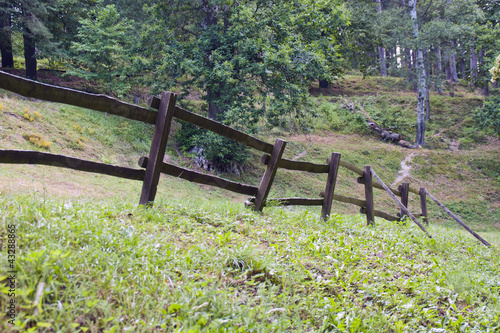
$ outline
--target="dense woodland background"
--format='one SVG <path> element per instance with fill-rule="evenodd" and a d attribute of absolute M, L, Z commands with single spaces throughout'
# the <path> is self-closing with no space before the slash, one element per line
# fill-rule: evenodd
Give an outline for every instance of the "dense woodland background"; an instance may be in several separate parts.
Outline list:
<path fill-rule="evenodd" d="M 465 82 L 471 89 L 480 87 L 486 97 L 497 84 L 491 82 L 495 59 L 500 49 L 500 2 L 496 0 L 401 0 L 351 1 L 331 0 L 317 1 L 245 0 L 136 1 L 122 0 L 114 1 L 38 0 L 22 1 L 0 0 L 2 68 L 20 68 L 23 54 L 26 77 L 37 80 L 37 61 L 46 60 L 49 68 L 65 70 L 65 75 L 78 76 L 98 83 L 93 89 L 120 96 L 132 96 L 137 101 L 144 92 L 155 94 L 162 90 L 181 88 L 184 97 L 196 90 L 207 103 L 208 116 L 241 128 L 249 133 L 255 132 L 260 121 L 265 121 L 269 127 L 281 126 L 291 118 L 295 119 L 298 127 L 308 127 L 300 120 L 312 110 L 308 89 L 318 79 L 320 88 L 326 88 L 348 69 L 360 70 L 366 77 L 372 75 L 402 77 L 415 87 L 418 101 L 415 145 L 425 145 L 425 121 L 432 117 L 429 100 L 430 91 L 442 94 L 445 83 Z M 478 113 L 476 120 L 483 126 L 498 124 L 498 103 L 492 99 L 493 106 Z"/>

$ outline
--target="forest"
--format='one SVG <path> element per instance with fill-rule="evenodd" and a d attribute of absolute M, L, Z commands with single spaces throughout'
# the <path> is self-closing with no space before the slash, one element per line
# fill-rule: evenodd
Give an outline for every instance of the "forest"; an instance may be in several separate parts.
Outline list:
<path fill-rule="evenodd" d="M 281 126 L 292 119 L 298 128 L 308 127 L 302 120 L 312 109 L 309 91 L 312 82 L 319 82 L 320 89 L 330 87 L 347 70 L 358 70 L 365 76 L 402 77 L 412 86 L 417 95 L 415 146 L 425 146 L 425 122 L 432 117 L 429 100 L 430 91 L 442 95 L 445 84 L 456 84 L 459 79 L 472 89 L 481 88 L 485 97 L 496 87 L 500 48 L 500 2 L 496 0 L 379 0 L 348 1 L 222 0 L 114 1 L 38 0 L 22 1 L 0 0 L 2 69 L 25 67 L 26 78 L 37 80 L 37 62 L 46 61 L 51 69 L 63 69 L 64 75 L 80 77 L 97 83 L 88 89 L 137 100 L 143 93 L 156 94 L 163 90 L 176 89 L 181 91 L 180 100 L 196 90 L 206 103 L 209 117 L 237 127 L 249 133 L 255 133 L 259 124 L 265 122 L 268 127 Z M 480 126 L 496 128 L 499 122 L 498 99 L 493 95 L 475 117 Z M 202 135 L 199 145 L 220 140 L 209 135 Z M 245 159 L 234 155 L 234 160 Z"/>

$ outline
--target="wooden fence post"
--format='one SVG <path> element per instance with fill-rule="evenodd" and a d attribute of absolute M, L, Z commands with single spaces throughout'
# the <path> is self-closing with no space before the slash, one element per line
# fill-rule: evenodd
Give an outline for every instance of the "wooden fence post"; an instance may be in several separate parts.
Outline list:
<path fill-rule="evenodd" d="M 255 200 L 254 211 L 262 211 L 264 205 L 270 190 L 270 189 L 278 168 L 278 162 L 281 158 L 283 154 L 287 142 L 281 139 L 277 139 L 274 146 L 270 159 L 265 172 L 259 184 Z"/>
<path fill-rule="evenodd" d="M 332 206 L 334 193 L 338 172 L 338 170 L 340 163 L 341 154 L 337 153 L 332 153 L 331 159 L 329 161 L 329 169 L 324 196 L 322 208 L 322 219 L 326 221 L 330 215 Z"/>
<path fill-rule="evenodd" d="M 374 208 L 373 193 L 372 178 L 371 167 L 369 166 L 365 166 L 364 169 L 363 178 L 365 187 L 366 209 L 367 225 L 374 225 Z"/>
<path fill-rule="evenodd" d="M 426 192 L 425 188 L 420 188 L 419 195 L 420 193 L 421 211 L 423 218 L 424 223 L 427 225 L 429 224 L 428 220 L 428 216 L 426 202 Z"/>
<path fill-rule="evenodd" d="M 371 172 L 373 176 L 378 182 L 387 192 L 400 207 L 404 212 L 407 215 L 413 220 L 415 224 L 431 238 L 432 238 L 425 228 L 402 203 L 398 200 L 396 196 L 391 190 L 378 176 L 373 169 Z"/>
<path fill-rule="evenodd" d="M 401 193 L 401 203 L 402 203 L 404 207 L 408 208 L 408 203 L 409 187 L 409 183 L 402 183 L 398 188 L 398 189 Z M 401 220 L 402 220 L 406 214 L 405 213 L 401 208 L 400 210 L 399 216 Z"/>
<path fill-rule="evenodd" d="M 148 161 L 139 204 L 142 205 L 148 205 L 153 203 L 155 197 L 160 176 L 161 168 L 166 148 L 169 133 L 176 103 L 177 95 L 172 92 L 162 92 L 160 104 L 156 121 L 155 130 L 149 154 Z"/>

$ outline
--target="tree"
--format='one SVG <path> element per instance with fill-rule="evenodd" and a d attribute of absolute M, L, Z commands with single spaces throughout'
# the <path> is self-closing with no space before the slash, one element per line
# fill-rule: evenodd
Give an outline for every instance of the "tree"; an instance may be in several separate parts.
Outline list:
<path fill-rule="evenodd" d="M 75 66 L 68 73 L 90 79 L 97 79 L 101 80 L 120 95 L 127 92 L 130 86 L 127 82 L 127 75 L 130 65 L 130 49 L 133 43 L 131 39 L 132 34 L 132 21 L 120 16 L 115 5 L 104 5 L 100 1 L 88 14 L 88 18 L 82 19 L 77 30 L 76 40 L 72 42 L 71 49 Z"/>
<path fill-rule="evenodd" d="M 194 85 L 205 92 L 203 98 L 208 104 L 208 116 L 252 130 L 261 117 L 265 117 L 271 126 L 282 124 L 289 116 L 300 120 L 307 108 L 308 100 L 307 85 L 317 78 L 333 80 L 333 75 L 341 71 L 341 58 L 339 52 L 337 36 L 340 28 L 347 20 L 341 1 L 334 0 L 293 2 L 280 0 L 247 0 L 243 1 L 215 0 L 192 0 L 188 1 L 172 1 L 153 5 L 148 12 L 152 20 L 143 36 L 146 62 L 157 69 L 154 73 L 157 89 L 165 89 L 188 77 L 187 86 Z"/>
<path fill-rule="evenodd" d="M 473 114 L 473 117 L 477 122 L 480 128 L 490 128 L 494 131 L 497 136 L 500 136 L 500 96 L 489 96 L 485 101 L 482 107 L 475 110 Z"/>
<path fill-rule="evenodd" d="M 386 49 L 382 46 L 378 45 L 377 48 L 379 59 L 380 68 L 380 72 L 382 77 L 386 77 L 387 75 L 386 60 Z M 381 0 L 375 0 L 377 13 L 380 14 L 382 11 L 382 7 Z"/>
<path fill-rule="evenodd" d="M 417 101 L 417 131 L 415 143 L 416 146 L 421 146 L 425 145 L 424 135 L 425 133 L 425 107 L 424 103 L 425 99 L 426 83 L 425 69 L 424 66 L 422 49 L 419 47 L 417 50 L 417 63 L 416 61 L 417 77 L 418 94 Z M 417 0 L 409 0 L 409 5 L 411 9 L 410 13 L 413 26 L 413 35 L 418 42 L 419 36 L 419 29 L 417 17 Z"/>
<path fill-rule="evenodd" d="M 13 68 L 14 66 L 11 30 L 12 32 L 11 8 L 9 2 L 5 0 L 1 0 L 0 3 L 0 48 L 2 60 L 2 68 Z"/>

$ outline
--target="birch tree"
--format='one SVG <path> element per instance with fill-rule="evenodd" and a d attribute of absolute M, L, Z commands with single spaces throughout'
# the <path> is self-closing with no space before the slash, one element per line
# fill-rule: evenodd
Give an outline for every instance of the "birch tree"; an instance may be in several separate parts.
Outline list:
<path fill-rule="evenodd" d="M 417 60 L 416 62 L 417 78 L 417 131 L 415 143 L 416 146 L 421 146 L 425 145 L 424 135 L 425 131 L 425 103 L 426 81 L 425 70 L 424 66 L 423 53 L 421 48 L 418 44 L 419 36 L 419 29 L 417 17 L 417 0 L 410 0 L 409 2 L 411 19 L 413 26 L 413 33 L 414 37 L 417 42 Z"/>

